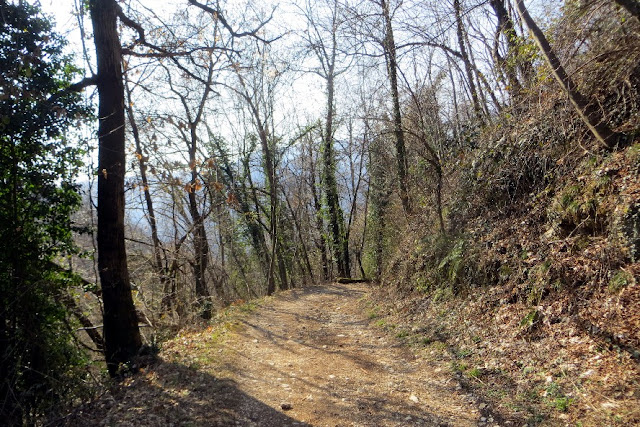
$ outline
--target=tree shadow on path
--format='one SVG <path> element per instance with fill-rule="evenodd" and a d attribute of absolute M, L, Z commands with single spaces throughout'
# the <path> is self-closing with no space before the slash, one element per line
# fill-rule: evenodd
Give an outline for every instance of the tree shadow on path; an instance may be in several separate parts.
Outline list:
<path fill-rule="evenodd" d="M 234 381 L 227 379 L 220 379 L 199 370 L 178 364 L 161 361 L 150 370 L 127 380 L 116 394 L 79 409 L 63 422 L 55 424 L 70 426 L 109 425 L 126 426 L 258 426 L 262 427 L 307 426 L 311 425 L 296 420 L 254 398 L 238 388 Z"/>

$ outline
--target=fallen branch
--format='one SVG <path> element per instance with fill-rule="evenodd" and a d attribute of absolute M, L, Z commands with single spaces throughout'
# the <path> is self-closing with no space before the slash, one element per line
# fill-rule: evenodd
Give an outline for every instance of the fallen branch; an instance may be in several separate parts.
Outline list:
<path fill-rule="evenodd" d="M 371 282 L 371 280 L 367 278 L 337 278 L 335 282 L 343 284 L 358 283 L 367 283 Z"/>

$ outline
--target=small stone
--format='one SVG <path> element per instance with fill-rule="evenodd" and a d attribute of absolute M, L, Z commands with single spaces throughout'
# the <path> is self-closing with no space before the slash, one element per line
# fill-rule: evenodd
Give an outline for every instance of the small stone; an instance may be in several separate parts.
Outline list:
<path fill-rule="evenodd" d="M 487 404 L 483 403 L 482 402 L 479 406 L 479 410 L 480 408 L 481 410 L 486 408 L 487 406 Z"/>
<path fill-rule="evenodd" d="M 594 375 L 595 373 L 596 372 L 592 369 L 590 369 L 584 372 L 580 375 L 580 378 L 586 378 Z"/>
<path fill-rule="evenodd" d="M 293 405 L 292 404 L 287 402 L 284 402 L 280 404 L 282 410 L 287 411 L 293 409 Z"/>
<path fill-rule="evenodd" d="M 411 396 L 410 394 L 409 400 L 413 401 L 411 402 L 417 403 L 419 402 L 419 398 L 413 394 Z"/>
<path fill-rule="evenodd" d="M 486 422 L 487 420 L 487 418 L 485 417 L 481 417 L 480 420 L 482 422 Z"/>
<path fill-rule="evenodd" d="M 335 379 L 335 375 L 329 375 L 328 378 L 331 379 Z"/>

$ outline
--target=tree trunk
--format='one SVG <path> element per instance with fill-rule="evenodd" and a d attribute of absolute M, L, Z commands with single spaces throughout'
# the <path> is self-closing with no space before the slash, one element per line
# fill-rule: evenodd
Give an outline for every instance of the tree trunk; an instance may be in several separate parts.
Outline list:
<path fill-rule="evenodd" d="M 267 294 L 271 295 L 276 291 L 274 279 L 276 263 L 277 261 L 282 288 L 287 288 L 286 270 L 283 272 L 283 265 L 277 253 L 278 249 L 278 211 L 277 188 L 277 178 L 275 172 L 275 164 L 274 153 L 270 146 L 269 133 L 263 124 L 259 112 L 255 106 L 251 103 L 252 112 L 257 127 L 265 164 L 270 204 L 270 233 L 272 241 L 271 256 L 269 271 L 269 279 Z"/>
<path fill-rule="evenodd" d="M 635 17 L 636 19 L 640 21 L 640 3 L 636 0 L 614 0 L 616 4 L 617 4 L 622 7 Z"/>
<path fill-rule="evenodd" d="M 302 257 L 304 262 L 301 269 L 303 276 L 308 276 L 313 284 L 315 281 L 309 257 L 308 252 L 302 232 L 300 221 L 299 221 L 295 211 L 292 206 L 289 199 L 286 194 L 284 194 L 285 200 L 289 209 L 292 219 L 294 223 L 295 229 L 299 240 L 302 253 Z"/>
<path fill-rule="evenodd" d="M 99 121 L 98 136 L 99 140 L 98 167 L 98 264 L 104 304 L 104 330 L 105 354 L 108 370 L 111 376 L 118 376 L 122 364 L 130 362 L 140 349 L 142 344 L 130 285 L 125 246 L 124 231 L 124 180 L 126 163 L 125 142 L 124 89 L 123 83 L 121 46 L 117 30 L 117 5 L 115 0 L 91 0 L 90 5 L 96 51 L 99 103 Z"/>
<path fill-rule="evenodd" d="M 142 188 L 147 210 L 147 218 L 151 231 L 151 236 L 154 250 L 153 253 L 154 256 L 152 264 L 153 269 L 158 276 L 163 293 L 162 298 L 162 309 L 167 311 L 171 310 L 172 300 L 168 295 L 171 291 L 166 268 L 162 258 L 162 246 L 158 234 L 158 230 L 154 207 L 147 175 L 147 158 L 143 153 L 143 149 L 138 127 L 135 119 L 131 102 L 131 93 L 127 83 L 125 83 L 125 88 L 127 96 L 127 105 L 126 110 L 136 148 Z"/>
<path fill-rule="evenodd" d="M 497 18 L 497 26 L 493 49 L 493 55 L 495 64 L 507 77 L 509 89 L 509 93 L 515 98 L 521 94 L 522 86 L 519 80 L 514 66 L 513 61 L 509 62 L 508 58 L 518 54 L 518 47 L 515 42 L 516 32 L 512 21 L 504 4 L 504 0 L 490 0 L 489 2 Z M 507 45 L 507 59 L 503 58 L 499 53 L 500 39 L 500 34 L 505 38 Z"/>
<path fill-rule="evenodd" d="M 460 144 L 460 137 L 463 133 L 460 122 L 460 115 L 457 98 L 456 91 L 455 89 L 457 85 L 455 79 L 454 80 L 452 61 L 450 57 L 447 52 L 445 52 L 448 67 L 447 68 L 452 89 L 452 101 L 454 110 L 453 123 L 453 137 L 456 144 Z"/>
<path fill-rule="evenodd" d="M 197 144 L 196 123 L 190 123 L 190 135 L 191 139 L 190 144 L 189 157 L 191 168 L 191 180 L 188 196 L 190 217 L 191 216 L 194 228 L 193 235 L 194 255 L 193 272 L 194 270 L 195 291 L 199 306 L 201 311 L 200 316 L 206 320 L 210 319 L 212 314 L 212 310 L 209 291 L 206 278 L 206 274 L 209 258 L 209 246 L 203 217 L 199 211 L 197 203 L 196 194 L 198 186 L 198 175 L 196 165 L 196 154 Z"/>
<path fill-rule="evenodd" d="M 253 218 L 254 214 L 259 216 L 259 210 L 252 211 L 249 204 L 250 199 L 250 195 L 244 180 L 239 180 L 236 195 L 239 207 L 251 238 L 251 243 L 258 259 L 260 266 L 265 277 L 268 277 L 268 270 L 270 262 L 264 235 L 259 223 L 259 218 Z M 221 168 L 224 173 L 227 185 L 230 186 L 237 180 L 234 174 L 229 158 L 227 154 L 220 144 L 218 140 L 214 140 L 222 162 Z M 251 169 L 249 163 L 250 154 L 242 158 L 243 173 L 251 182 Z"/>
<path fill-rule="evenodd" d="M 385 157 L 383 143 L 379 138 L 374 138 L 371 142 L 369 150 L 369 163 L 367 168 L 370 174 L 369 201 L 368 214 L 370 217 L 370 224 L 369 229 L 372 234 L 371 238 L 375 270 L 373 273 L 375 281 L 379 281 L 381 277 L 385 259 L 387 259 L 386 249 L 387 221 L 387 209 L 391 192 L 388 182 L 386 178 L 387 172 L 385 165 Z"/>
<path fill-rule="evenodd" d="M 397 71 L 398 69 L 396 48 L 389 8 L 387 0 L 382 0 L 381 4 L 385 27 L 385 34 L 383 46 L 386 60 L 393 105 L 393 123 L 397 161 L 397 168 L 400 191 L 400 198 L 405 214 L 411 214 L 411 206 L 408 188 L 408 179 L 406 151 L 404 133 L 402 127 L 402 120 L 399 96 Z"/>
<path fill-rule="evenodd" d="M 313 159 L 313 151 L 311 147 L 309 147 L 310 165 L 310 178 L 311 176 L 310 188 L 314 205 L 317 231 L 319 235 L 319 240 L 316 245 L 320 249 L 322 273 L 322 279 L 326 281 L 330 279 L 329 263 L 327 253 L 327 244 L 325 235 L 324 222 L 320 200 L 317 190 L 315 163 Z"/>
<path fill-rule="evenodd" d="M 473 105 L 474 111 L 479 122 L 483 123 L 484 119 L 483 114 L 483 110 L 480 103 L 473 75 L 473 68 L 466 49 L 466 44 L 464 38 L 464 25 L 462 19 L 460 0 L 454 0 L 453 3 L 456 21 L 456 31 L 461 57 L 463 61 Z"/>
<path fill-rule="evenodd" d="M 439 226 L 440 232 L 444 235 L 446 232 L 443 213 L 442 193 L 443 187 L 443 172 L 441 166 L 438 166 L 436 169 L 437 178 L 436 191 L 436 208 L 438 216 Z"/>
<path fill-rule="evenodd" d="M 64 291 L 56 296 L 57 302 L 62 303 L 70 313 L 74 315 L 82 326 L 84 331 L 92 341 L 96 347 L 96 350 L 100 351 L 104 351 L 104 341 L 102 336 L 95 325 L 94 326 L 90 319 L 85 315 L 82 309 L 78 305 L 73 297 Z"/>
<path fill-rule="evenodd" d="M 555 78 L 562 87 L 576 110 L 579 116 L 602 146 L 608 149 L 612 149 L 620 135 L 614 132 L 604 123 L 602 123 L 602 117 L 598 109 L 584 96 L 579 91 L 576 85 L 567 73 L 552 49 L 543 33 L 529 14 L 524 4 L 524 0 L 516 0 L 516 6 L 521 18 L 529 28 L 534 40 L 542 52 Z"/>
<path fill-rule="evenodd" d="M 258 223 L 252 223 L 252 228 L 257 234 L 259 231 L 259 236 L 263 250 L 262 249 L 262 254 L 264 261 L 264 266 L 265 276 L 267 279 L 267 295 L 272 295 L 276 290 L 275 276 L 272 259 L 273 258 L 268 248 L 265 235 L 264 235 L 263 230 L 270 231 L 271 229 L 266 227 L 262 222 Z M 251 168 L 249 164 L 249 159 L 247 156 L 244 160 L 245 175 L 249 183 L 250 194 L 255 208 L 255 213 L 258 217 L 255 221 L 259 220 L 259 214 L 261 210 L 260 203 L 256 188 L 252 181 L 251 172 Z"/>
<path fill-rule="evenodd" d="M 340 206 L 336 180 L 335 175 L 335 157 L 333 143 L 334 90 L 334 72 L 333 65 L 329 65 L 330 69 L 326 77 L 327 87 L 327 110 L 325 126 L 325 132 L 322 151 L 323 161 L 323 183 L 327 205 L 329 213 L 329 228 L 331 235 L 334 252 L 338 269 L 338 275 L 341 277 L 350 277 L 350 268 L 349 261 L 348 242 L 345 238 L 344 214 Z M 335 44 L 333 48 L 335 51 Z"/>
<path fill-rule="evenodd" d="M 474 76 L 478 84 L 476 87 L 480 104 L 480 107 L 486 120 L 490 121 L 491 119 L 489 114 L 487 98 L 485 94 L 486 89 L 495 105 L 500 109 L 499 103 L 482 72 L 477 66 L 469 38 L 468 32 L 464 31 L 463 34 L 465 45 L 470 47 L 468 52 L 465 51 Z M 482 88 L 484 84 L 485 89 Z"/>

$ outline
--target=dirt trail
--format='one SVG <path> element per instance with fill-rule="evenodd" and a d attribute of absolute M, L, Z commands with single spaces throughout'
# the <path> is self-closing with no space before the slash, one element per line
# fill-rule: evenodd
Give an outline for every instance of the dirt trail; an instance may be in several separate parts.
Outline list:
<path fill-rule="evenodd" d="M 479 411 L 452 379 L 446 365 L 417 358 L 398 339 L 371 325 L 365 314 L 360 301 L 367 291 L 364 285 L 324 285 L 285 292 L 243 318 L 221 339 L 214 339 L 187 337 L 177 340 L 160 354 L 166 361 L 128 384 L 127 388 L 108 407 L 101 423 L 105 425 L 200 425 L 283 426 L 304 425 L 325 426 L 456 426 L 485 425 Z"/>

